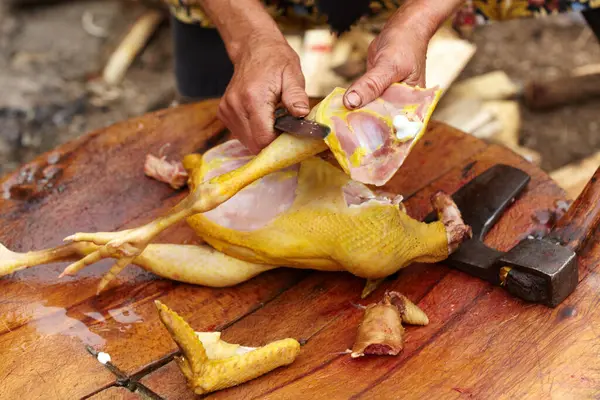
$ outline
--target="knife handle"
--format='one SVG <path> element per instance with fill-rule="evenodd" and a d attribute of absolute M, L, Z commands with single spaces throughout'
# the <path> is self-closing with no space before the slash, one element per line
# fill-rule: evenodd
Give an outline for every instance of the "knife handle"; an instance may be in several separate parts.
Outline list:
<path fill-rule="evenodd" d="M 276 119 L 284 116 L 289 114 L 289 113 L 286 108 L 279 106 L 281 107 L 277 107 L 274 113 L 274 118 Z"/>
<path fill-rule="evenodd" d="M 557 221 L 552 230 L 545 239 L 552 241 L 568 248 L 577 253 L 587 242 L 590 236 L 592 236 L 600 221 L 600 166 L 586 185 L 582 192 L 569 208 L 562 218 Z"/>

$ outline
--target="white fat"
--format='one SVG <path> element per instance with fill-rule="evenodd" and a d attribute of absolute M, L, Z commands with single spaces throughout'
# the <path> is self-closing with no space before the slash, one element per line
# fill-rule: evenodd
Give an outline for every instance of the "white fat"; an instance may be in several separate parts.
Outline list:
<path fill-rule="evenodd" d="M 221 332 L 200 332 L 196 331 L 195 333 L 205 348 L 208 359 L 220 359 L 229 357 L 233 355 L 242 355 L 251 351 L 256 350 L 256 347 L 250 347 L 229 343 L 221 339 Z"/>
<path fill-rule="evenodd" d="M 111 358 L 109 354 L 108 353 L 100 352 L 97 354 L 97 358 L 100 363 L 105 365 L 107 363 L 111 361 Z"/>
<path fill-rule="evenodd" d="M 237 354 L 239 355 L 247 353 L 252 351 L 256 349 L 256 347 L 252 347 L 240 346 L 236 351 Z"/>
<path fill-rule="evenodd" d="M 396 137 L 402 141 L 406 141 L 414 138 L 421 130 L 423 126 L 423 123 L 419 121 L 410 121 L 404 114 L 399 114 L 394 117 L 393 122 L 394 129 L 396 130 Z"/>

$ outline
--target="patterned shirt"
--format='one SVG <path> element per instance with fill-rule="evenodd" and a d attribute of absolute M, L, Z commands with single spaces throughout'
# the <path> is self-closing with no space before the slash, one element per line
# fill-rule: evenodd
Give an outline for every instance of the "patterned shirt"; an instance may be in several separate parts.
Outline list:
<path fill-rule="evenodd" d="M 463 6 L 452 17 L 452 25 L 459 30 L 492 21 L 499 21 L 520 18 L 536 17 L 572 11 L 582 11 L 588 9 L 600 7 L 600 0 L 466 0 Z M 328 17 L 322 14 L 316 4 L 319 0 L 263 0 L 266 11 L 275 19 L 282 28 L 303 29 L 328 26 Z M 168 4 L 173 15 L 183 22 L 199 24 L 204 27 L 214 27 L 210 19 L 201 8 L 198 0 L 163 0 Z M 384 21 L 402 5 L 402 0 L 371 0 L 362 16 L 353 21 L 355 25 L 364 22 L 374 23 Z M 345 7 L 344 2 L 340 1 L 341 7 Z M 344 26 L 341 31 L 345 30 Z"/>

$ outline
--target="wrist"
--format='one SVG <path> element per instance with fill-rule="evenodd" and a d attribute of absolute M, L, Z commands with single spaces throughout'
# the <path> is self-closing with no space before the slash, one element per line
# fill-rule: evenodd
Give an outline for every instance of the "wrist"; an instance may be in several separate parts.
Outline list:
<path fill-rule="evenodd" d="M 287 44 L 286 39 L 278 28 L 272 29 L 267 29 L 263 28 L 250 29 L 245 33 L 236 37 L 231 39 L 226 45 L 229 56 L 233 64 L 237 63 L 243 53 L 249 50 L 252 51 L 268 44 L 276 43 Z"/>
<path fill-rule="evenodd" d="M 279 40 L 285 40 L 276 23 L 266 10 L 259 0 L 184 0 L 187 1 L 197 1 L 201 3 L 203 9 L 214 23 L 222 38 L 229 56 L 233 63 L 235 64 L 244 50 L 260 44 L 259 40 L 263 39 L 268 41 Z"/>

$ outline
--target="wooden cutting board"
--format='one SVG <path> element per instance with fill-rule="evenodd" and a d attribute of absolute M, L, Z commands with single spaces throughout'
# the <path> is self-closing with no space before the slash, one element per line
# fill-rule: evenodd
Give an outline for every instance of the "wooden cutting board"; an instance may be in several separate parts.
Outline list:
<path fill-rule="evenodd" d="M 293 337 L 304 343 L 299 357 L 293 364 L 240 386 L 207 396 L 228 399 L 255 398 L 290 399 L 403 398 L 597 398 L 600 385 L 600 340 L 597 335 L 600 320 L 598 266 L 600 246 L 594 244 L 581 259 L 580 287 L 557 309 L 531 305 L 510 297 L 504 290 L 441 265 L 411 264 L 364 301 L 359 298 L 364 281 L 345 273 L 326 273 L 279 268 L 233 288 L 213 289 L 165 280 L 132 265 L 119 275 L 116 286 L 96 297 L 95 290 L 101 276 L 114 261 L 104 260 L 73 277 L 57 278 L 66 263 L 41 266 L 0 278 L 0 399 L 136 398 L 140 396 L 122 387 L 147 389 L 166 400 L 195 398 L 171 359 L 178 349 L 158 319 L 153 301 L 158 298 L 199 330 L 222 330 L 224 340 L 255 347 L 280 338 Z M 15 181 L 18 174 L 41 170 L 50 178 L 13 192 L 14 199 L 0 199 L 0 241 L 12 250 L 25 251 L 57 245 L 71 233 L 115 230 L 136 226 L 162 214 L 186 194 L 144 176 L 143 165 L 146 153 L 157 154 L 162 147 L 170 159 L 206 149 L 229 136 L 215 116 L 217 101 L 207 102 L 167 109 L 93 132 L 44 155 L 0 182 L 3 186 Z M 431 122 L 426 134 L 387 189 L 404 195 L 409 214 L 421 219 L 430 211 L 429 196 L 439 188 L 451 193 L 495 163 L 505 163 L 521 168 L 533 177 L 522 198 L 509 209 L 485 240 L 490 245 L 505 251 L 532 232 L 545 228 L 535 217 L 554 209 L 565 194 L 546 174 L 507 149 L 482 142 L 439 123 Z M 424 327 L 407 326 L 407 346 L 399 356 L 353 360 L 343 352 L 352 345 L 363 312 L 352 304 L 366 304 L 379 300 L 386 289 L 401 291 L 418 304 L 429 316 L 430 324 Z M 161 234 L 160 242 L 194 242 L 193 232 L 184 223 Z M 123 376 L 116 376 L 86 351 L 86 345 L 109 354 Z"/>

